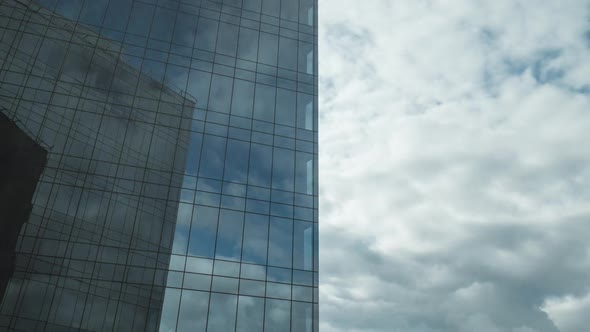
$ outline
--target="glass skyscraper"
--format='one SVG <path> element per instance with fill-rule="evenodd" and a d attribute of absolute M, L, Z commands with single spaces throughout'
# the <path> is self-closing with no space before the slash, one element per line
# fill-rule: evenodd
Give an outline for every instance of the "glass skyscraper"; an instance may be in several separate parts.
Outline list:
<path fill-rule="evenodd" d="M 317 0 L 0 0 L 0 331 L 123 331 L 318 332 Z"/>

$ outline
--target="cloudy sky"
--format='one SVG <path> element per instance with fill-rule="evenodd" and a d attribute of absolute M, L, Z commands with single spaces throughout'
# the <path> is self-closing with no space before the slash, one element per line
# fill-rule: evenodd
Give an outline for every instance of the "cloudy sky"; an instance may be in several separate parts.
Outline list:
<path fill-rule="evenodd" d="M 321 331 L 482 332 L 584 332 L 590 325 L 590 48 L 590 2 L 583 0 L 366 0 L 320 0 L 320 96 L 321 280 Z"/>

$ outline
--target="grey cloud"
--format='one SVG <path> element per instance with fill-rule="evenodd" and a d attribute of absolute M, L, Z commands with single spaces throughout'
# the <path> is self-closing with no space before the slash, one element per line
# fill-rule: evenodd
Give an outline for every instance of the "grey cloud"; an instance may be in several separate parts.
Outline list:
<path fill-rule="evenodd" d="M 590 100 L 583 94 L 588 85 L 590 50 L 583 44 L 588 14 L 580 10 L 583 1 L 567 0 L 557 6 L 549 0 L 533 5 L 520 1 L 457 1 L 451 6 L 440 1 L 382 2 L 370 6 L 356 2 L 328 1 L 323 4 L 320 44 L 323 76 L 320 82 L 321 134 L 321 325 L 322 331 L 495 332 L 575 332 L 589 324 L 585 310 L 590 307 L 590 228 L 587 201 L 590 196 L 590 159 L 581 144 L 590 138 Z"/>
<path fill-rule="evenodd" d="M 547 312 L 563 332 L 573 332 L 586 330 L 590 323 L 590 319 L 587 314 L 590 309 L 590 294 L 583 297 L 577 297 L 569 296 L 558 298 L 552 298 L 546 301 L 542 309 Z"/>
<path fill-rule="evenodd" d="M 322 283 L 331 284 L 338 288 L 337 295 L 338 301 L 324 303 L 323 315 L 338 315 L 336 328 L 342 330 L 366 330 L 387 331 L 386 326 L 393 323 L 398 329 L 428 328 L 434 331 L 474 331 L 477 324 L 485 331 L 507 331 L 530 328 L 534 331 L 558 331 L 545 312 L 540 309 L 547 295 L 571 292 L 583 295 L 587 288 L 587 281 L 590 277 L 587 252 L 583 251 L 590 227 L 584 218 L 573 218 L 557 225 L 544 229 L 534 229 L 520 225 L 492 225 L 468 227 L 466 233 L 471 235 L 444 251 L 425 254 L 413 254 L 409 252 L 389 253 L 379 253 L 369 248 L 371 244 L 354 239 L 335 230 L 322 238 L 326 241 L 338 240 L 344 245 L 336 246 L 338 253 L 324 252 L 331 258 L 329 262 L 322 261 L 322 266 L 331 276 L 322 278 Z M 338 314 L 343 310 L 350 310 L 361 314 L 343 318 Z M 530 247 L 551 248 L 551 252 L 530 253 Z M 437 283 L 434 279 L 441 270 L 448 280 Z M 515 266 L 500 256 L 507 255 L 519 261 Z M 353 284 L 347 284 L 346 278 L 353 280 Z"/>

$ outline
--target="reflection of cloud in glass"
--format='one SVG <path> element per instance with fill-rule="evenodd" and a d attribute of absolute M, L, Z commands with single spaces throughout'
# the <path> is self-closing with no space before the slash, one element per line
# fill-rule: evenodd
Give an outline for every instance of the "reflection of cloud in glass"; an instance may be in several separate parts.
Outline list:
<path fill-rule="evenodd" d="M 238 140 L 230 139 L 227 142 L 227 150 L 225 164 L 225 168 L 223 177 L 225 181 L 228 181 L 242 183 L 246 183 L 247 180 L 248 168 L 246 163 L 249 158 L 249 153 L 250 143 Z"/>
<path fill-rule="evenodd" d="M 265 296 L 266 285 L 265 282 L 261 281 L 248 280 L 242 279 L 240 282 L 240 286 L 239 293 L 242 295 L 260 296 L 261 297 Z"/>
<path fill-rule="evenodd" d="M 215 260 L 214 269 L 214 274 L 223 276 L 238 277 L 240 273 L 240 263 L 219 260 Z"/>
<path fill-rule="evenodd" d="M 272 158 L 272 148 L 266 145 L 252 143 L 250 153 L 250 165 L 248 177 L 248 183 L 254 185 L 267 188 L 270 187 L 271 174 Z"/>
<path fill-rule="evenodd" d="M 210 135 L 204 135 L 203 139 L 199 171 L 199 175 L 208 178 L 221 180 L 223 175 L 225 156 L 225 151 L 227 139 L 222 137 Z"/>
<path fill-rule="evenodd" d="M 293 221 L 289 219 L 275 217 L 271 217 L 269 232 L 268 259 L 269 265 L 284 267 L 289 268 L 292 266 L 292 239 Z"/>
<path fill-rule="evenodd" d="M 218 208 L 202 206 L 198 205 L 194 207 L 193 219 L 190 232 L 190 237 L 188 251 L 189 255 L 196 256 L 213 258 L 214 256 L 219 210 Z"/>
<path fill-rule="evenodd" d="M 171 332 L 175 331 L 181 292 L 179 289 L 167 288 L 165 291 L 162 313 L 160 319 L 159 332 Z"/>
<path fill-rule="evenodd" d="M 247 213 L 245 218 L 244 235 L 244 240 L 242 252 L 242 261 L 261 264 L 266 264 L 267 260 L 267 255 L 268 231 L 269 217 L 257 214 Z"/>
<path fill-rule="evenodd" d="M 212 293 L 211 296 L 208 321 L 207 331 L 216 332 L 222 332 L 233 331 L 235 327 L 237 296 L 235 295 Z"/>
<path fill-rule="evenodd" d="M 245 296 L 240 296 L 238 304 L 237 325 L 236 332 L 257 332 L 263 330 L 264 312 L 264 299 L 255 297 Z"/>
<path fill-rule="evenodd" d="M 204 292 L 187 290 L 183 290 L 182 292 L 180 308 L 177 327 L 178 331 L 205 331 L 207 320 L 207 315 L 209 303 L 209 292 Z"/>
<path fill-rule="evenodd" d="M 188 272 L 200 273 L 211 274 L 213 270 L 213 260 L 203 258 L 193 257 L 187 257 L 185 270 Z"/>
<path fill-rule="evenodd" d="M 244 221 L 244 214 L 245 213 L 231 210 L 221 209 L 219 215 L 219 219 L 215 252 L 215 257 L 230 260 L 240 260 L 241 256 L 242 242 L 242 233 Z"/>
<path fill-rule="evenodd" d="M 293 191 L 294 176 L 295 153 L 293 150 L 278 148 L 273 148 L 272 184 L 272 188 L 279 189 L 287 191 Z"/>
<path fill-rule="evenodd" d="M 194 38 L 196 31 L 198 21 L 198 17 L 188 14 L 189 13 L 178 12 L 176 18 L 175 27 L 174 25 L 173 43 L 181 45 L 188 47 L 192 47 L 194 42 Z"/>
<path fill-rule="evenodd" d="M 266 278 L 266 267 L 261 265 L 257 265 L 242 263 L 241 268 L 241 277 L 244 278 L 259 280 L 265 280 Z"/>
<path fill-rule="evenodd" d="M 291 296 L 291 285 L 287 284 L 267 282 L 266 285 L 266 296 L 274 298 L 289 300 L 290 300 Z"/>
<path fill-rule="evenodd" d="M 265 331 L 288 332 L 290 331 L 290 319 L 291 305 L 290 301 L 277 300 L 273 299 L 267 299 L 265 307 Z"/>
<path fill-rule="evenodd" d="M 292 277 L 292 270 L 290 269 L 281 268 L 273 267 L 268 267 L 267 272 L 267 280 L 270 281 L 286 283 L 291 283 Z"/>
<path fill-rule="evenodd" d="M 231 114 L 243 117 L 251 118 L 253 110 L 254 90 L 254 83 L 245 80 L 235 79 L 233 87 L 233 98 L 231 108 Z"/>

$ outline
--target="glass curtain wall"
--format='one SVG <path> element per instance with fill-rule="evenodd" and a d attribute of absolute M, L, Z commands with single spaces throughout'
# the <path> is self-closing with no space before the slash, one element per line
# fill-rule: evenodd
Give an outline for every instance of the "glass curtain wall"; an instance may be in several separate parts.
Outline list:
<path fill-rule="evenodd" d="M 32 197 L 32 207 L 12 250 L 10 274 L 1 284 L 0 329 L 35 331 L 267 331 L 318 332 L 317 25 L 317 0 L 0 0 L 0 111 L 32 140 L 47 149 L 46 161 Z"/>

